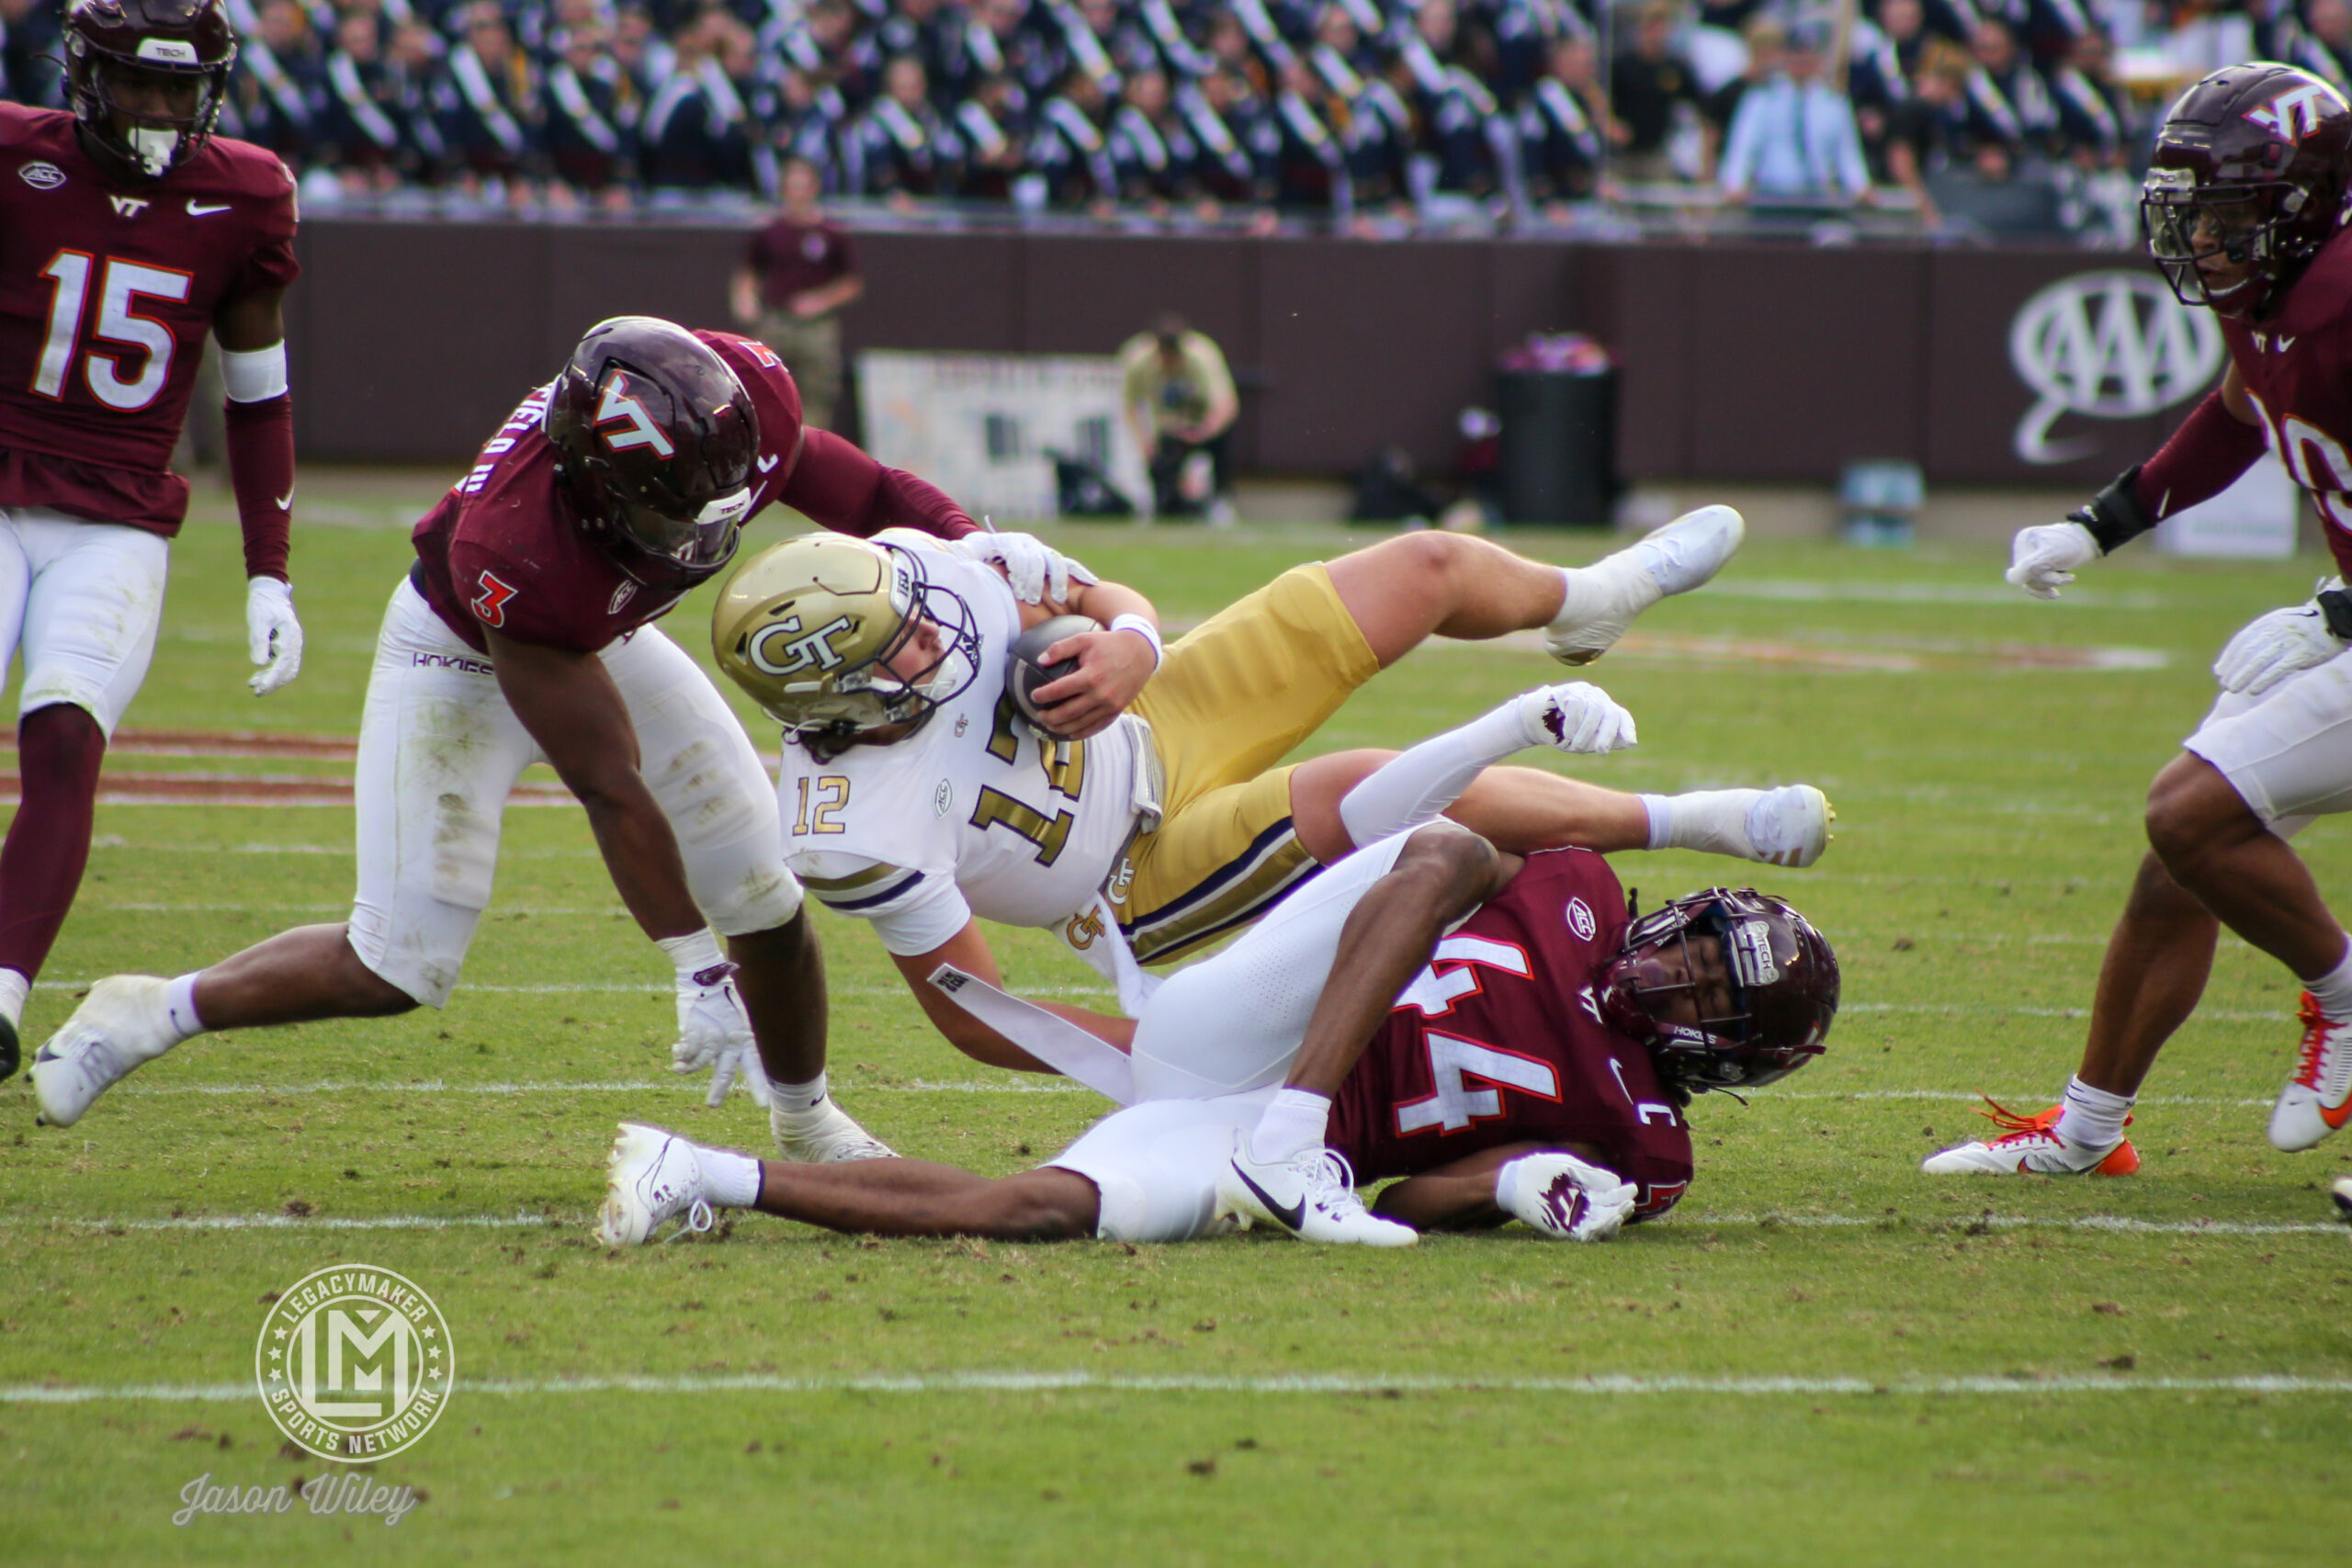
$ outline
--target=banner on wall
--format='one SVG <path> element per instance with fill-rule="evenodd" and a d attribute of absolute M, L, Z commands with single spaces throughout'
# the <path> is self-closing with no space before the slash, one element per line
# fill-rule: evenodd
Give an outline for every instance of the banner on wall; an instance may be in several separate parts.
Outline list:
<path fill-rule="evenodd" d="M 976 517 L 985 514 L 1001 525 L 1057 515 L 1055 454 L 1087 461 L 1102 470 L 1141 513 L 1148 509 L 1150 490 L 1144 459 L 1120 411 L 1122 376 L 1113 356 L 1041 356 L 868 351 L 858 355 L 858 394 L 866 449 L 881 463 L 912 472 L 945 491 Z"/>

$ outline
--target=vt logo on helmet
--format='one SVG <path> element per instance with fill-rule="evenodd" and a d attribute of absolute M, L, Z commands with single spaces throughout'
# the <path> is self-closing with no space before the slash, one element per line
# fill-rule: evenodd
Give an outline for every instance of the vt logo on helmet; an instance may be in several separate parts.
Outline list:
<path fill-rule="evenodd" d="M 220 0 L 72 0 L 65 19 L 65 50 L 69 94 L 85 149 L 114 177 L 128 181 L 158 180 L 198 153 L 211 135 L 223 103 L 238 45 Z"/>
<path fill-rule="evenodd" d="M 676 324 L 648 317 L 618 317 L 590 329 L 549 392 L 542 429 L 558 454 L 560 473 L 582 530 L 606 547 L 619 569 L 646 588 L 675 594 L 708 578 L 733 558 L 741 524 L 752 509 L 759 431 L 750 398 L 734 374 L 711 348 Z"/>
<path fill-rule="evenodd" d="M 1754 890 L 1716 887 L 1675 899 L 1628 926 L 1620 953 L 1602 976 L 1598 1010 L 1609 1024 L 1645 1043 L 1661 1077 L 1684 1094 L 1716 1089 L 1753 1088 L 1777 1080 L 1820 1054 L 1838 1004 L 1840 981 L 1838 961 L 1825 937 L 1786 901 Z"/>
<path fill-rule="evenodd" d="M 2335 86 L 2308 72 L 2278 63 L 2256 62 L 2219 71 L 2188 89 L 2167 112 L 2142 192 L 2143 226 L 2148 250 L 2181 300 L 2234 318 L 2252 318 L 2271 308 L 2311 259 L 2345 224 L 2347 178 L 2352 178 L 2352 107 Z"/>
<path fill-rule="evenodd" d="M 920 553 L 891 543 L 820 533 L 787 539 L 741 564 L 722 586 L 713 617 L 713 650 L 720 667 L 795 739 L 827 756 L 864 740 L 900 739 L 876 733 L 899 725 L 918 726 L 970 685 L 980 669 L 980 637 L 972 610 L 958 593 L 929 581 Z"/>

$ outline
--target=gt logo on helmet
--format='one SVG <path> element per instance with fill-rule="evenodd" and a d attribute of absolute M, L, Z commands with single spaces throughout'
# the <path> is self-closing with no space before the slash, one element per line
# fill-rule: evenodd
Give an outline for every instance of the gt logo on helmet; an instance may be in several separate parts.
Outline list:
<path fill-rule="evenodd" d="M 609 448 L 616 451 L 642 446 L 650 448 L 659 457 L 667 458 L 675 453 L 675 446 L 637 398 L 629 394 L 628 377 L 616 371 L 603 388 L 595 419 L 596 429 Z M 606 427 L 618 423 L 624 427 L 616 433 Z"/>
<path fill-rule="evenodd" d="M 814 667 L 832 671 L 846 661 L 833 647 L 831 638 L 853 628 L 851 619 L 842 615 L 814 631 L 802 634 L 802 622 L 795 614 L 763 630 L 752 641 L 747 654 L 753 666 L 771 675 L 788 675 Z M 784 638 L 786 660 L 779 663 L 770 649 L 778 638 Z"/>
<path fill-rule="evenodd" d="M 2323 111 L 2329 99 L 2341 106 L 2344 98 L 2331 88 L 2317 81 L 2307 81 L 2286 90 L 2266 104 L 2246 112 L 2245 118 L 2286 142 L 2298 143 L 2321 127 Z"/>

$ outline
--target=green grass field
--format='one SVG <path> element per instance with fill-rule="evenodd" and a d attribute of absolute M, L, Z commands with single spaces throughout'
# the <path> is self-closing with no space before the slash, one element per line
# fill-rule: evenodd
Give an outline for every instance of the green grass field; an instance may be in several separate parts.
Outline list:
<path fill-rule="evenodd" d="M 1662 606 L 1590 673 L 1639 716 L 1641 747 L 1581 769 L 1633 790 L 1811 779 L 1839 805 L 1839 840 L 1818 868 L 1753 878 L 1798 900 L 1840 948 L 1849 1005 L 1824 1061 L 1745 1106 L 1717 1096 L 1694 1107 L 1700 1178 L 1671 1218 L 1596 1248 L 1544 1245 L 1521 1229 L 1381 1255 L 1256 1237 L 1160 1249 L 856 1241 L 747 1215 L 714 1237 L 606 1258 L 588 1233 L 614 1121 L 626 1114 L 757 1149 L 765 1121 L 742 1096 L 716 1112 L 665 1070 L 671 1010 L 662 963 L 622 914 L 575 808 L 512 810 L 495 903 L 445 1014 L 202 1039 L 140 1073 L 70 1131 L 38 1129 L 20 1077 L 0 1101 L 0 1562 L 379 1561 L 580 1563 L 1951 1563 L 1984 1561 L 2306 1564 L 2321 1559 L 2352 1472 L 2352 1255 L 2324 1195 L 2352 1142 L 2280 1156 L 2261 1131 L 2296 1040 L 2285 973 L 2239 943 L 2225 947 L 2206 1006 L 2158 1068 L 2133 1129 L 2146 1168 L 2122 1182 L 1930 1183 L 1917 1158 L 1976 1129 L 1975 1092 L 2038 1109 L 2072 1067 L 2099 951 L 2141 847 L 2141 792 L 2210 699 L 2211 653 L 2250 614 L 2303 593 L 2317 564 L 2188 565 L 2134 550 L 2051 606 L 2002 588 L 1992 550 L 1879 554 L 1759 542 L 1709 591 Z M 371 1473 L 424 1498 L 409 1517 L 172 1517 L 192 1479 L 268 1486 L 328 1468 L 281 1445 L 249 1377 L 267 1295 L 338 1261 L 396 1269 L 432 1293 L 452 1327 L 458 1388 L 434 1432 Z M 192 968 L 289 924 L 339 919 L 350 893 L 352 814 L 342 806 L 106 805 L 83 898 L 29 1009 L 28 1049 L 100 975 Z M 180 544 L 161 652 L 128 728 L 354 734 L 381 602 L 408 560 L 403 525 L 433 486 L 315 477 L 295 562 L 311 655 L 300 682 L 266 702 L 246 694 L 234 533 L 217 497 Z M 867 932 L 829 919 L 834 1081 L 849 1109 L 903 1151 L 1001 1173 L 1052 1151 L 1102 1109 L 1085 1093 L 976 1067 L 928 1035 Z M 1290 563 L 1366 541 L 1330 528 L 1195 534 L 1065 527 L 1049 536 L 1193 620 Z M 1341 713 L 1317 745 L 1401 744 L 1557 671 L 1530 649 L 1440 647 L 1414 655 Z M 345 760 L 132 754 L 109 773 L 348 774 Z M 1035 933 L 1000 933 L 1013 984 L 1082 991 L 1092 977 Z M 1739 871 L 1676 853 L 1621 858 L 1646 902 Z M 2333 898 L 2352 905 L 2344 829 L 2324 823 L 2301 841 Z M 1597 538 L 1532 536 L 1531 553 L 1589 559 Z M 669 623 L 700 654 L 706 594 Z"/>

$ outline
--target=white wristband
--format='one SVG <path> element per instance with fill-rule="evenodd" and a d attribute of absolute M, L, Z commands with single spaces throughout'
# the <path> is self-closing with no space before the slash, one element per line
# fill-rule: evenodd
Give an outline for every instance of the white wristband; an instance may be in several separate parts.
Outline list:
<path fill-rule="evenodd" d="M 672 938 L 659 940 L 657 944 L 672 961 L 680 979 L 689 979 L 725 962 L 718 937 L 709 928 Z"/>
<path fill-rule="evenodd" d="M 1118 615 L 1110 624 L 1108 629 L 1114 631 L 1130 631 L 1141 636 L 1150 646 L 1154 653 L 1155 670 L 1164 661 L 1165 653 L 1160 636 L 1156 626 L 1140 615 L 1130 613 Z"/>
<path fill-rule="evenodd" d="M 226 401 L 238 403 L 251 403 L 269 400 L 288 391 L 288 363 L 285 344 L 281 343 L 255 351 L 221 351 L 219 357 Z"/>

